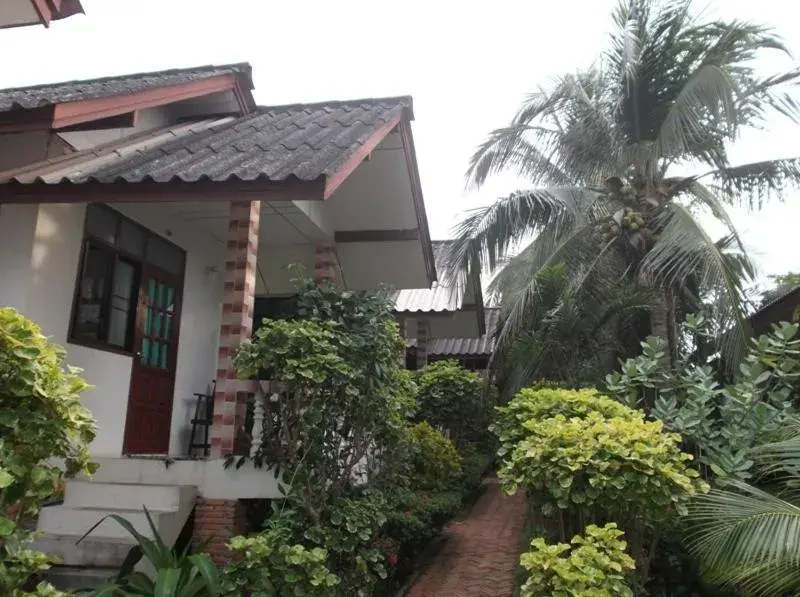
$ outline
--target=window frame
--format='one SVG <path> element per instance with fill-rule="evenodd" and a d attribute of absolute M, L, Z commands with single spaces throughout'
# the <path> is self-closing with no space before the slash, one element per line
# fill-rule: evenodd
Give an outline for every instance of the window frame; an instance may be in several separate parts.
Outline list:
<path fill-rule="evenodd" d="M 181 293 L 185 279 L 186 251 L 175 243 L 154 232 L 145 226 L 104 204 L 88 203 L 84 215 L 79 258 L 69 322 L 67 342 L 74 345 L 132 357 L 138 352 L 136 346 L 138 331 L 139 313 L 141 306 L 141 286 L 144 273 L 148 267 L 158 267 L 147 260 L 148 242 L 151 237 L 172 247 L 180 253 L 181 259 L 179 271 L 173 274 L 178 279 Z M 102 308 L 103 334 L 107 334 L 109 324 L 113 285 L 113 276 L 116 263 L 121 260 L 135 266 L 135 279 L 126 337 L 128 347 L 120 347 L 105 340 L 92 340 L 76 335 L 77 321 L 81 296 L 81 284 L 83 280 L 88 249 L 92 246 L 113 256 L 108 286 L 110 292 L 104 300 Z M 88 223 L 89 213 L 93 209 L 110 212 L 116 219 L 115 232 L 116 243 L 119 243 L 121 226 L 123 222 L 138 229 L 145 236 L 141 255 L 136 255 L 89 233 Z"/>

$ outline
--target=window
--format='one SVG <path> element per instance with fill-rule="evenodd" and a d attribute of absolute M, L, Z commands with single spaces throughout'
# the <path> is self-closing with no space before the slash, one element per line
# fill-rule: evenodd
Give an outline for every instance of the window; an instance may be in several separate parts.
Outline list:
<path fill-rule="evenodd" d="M 297 315 L 298 308 L 296 296 L 273 296 L 271 297 L 256 297 L 254 301 L 253 320 L 253 332 L 261 327 L 262 320 L 265 318 L 276 319 L 291 319 Z"/>
<path fill-rule="evenodd" d="M 183 272 L 185 255 L 180 249 L 105 206 L 89 205 L 87 209 L 82 258 L 77 284 L 75 305 L 73 310 L 70 341 L 95 347 L 130 352 L 134 350 L 137 316 L 144 270 L 150 264 L 181 279 Z"/>

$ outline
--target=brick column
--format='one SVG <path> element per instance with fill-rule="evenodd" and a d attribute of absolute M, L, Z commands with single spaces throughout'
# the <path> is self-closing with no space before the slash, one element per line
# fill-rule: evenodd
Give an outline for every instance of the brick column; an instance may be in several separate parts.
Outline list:
<path fill-rule="evenodd" d="M 219 344 L 216 392 L 214 402 L 214 413 L 211 437 L 211 458 L 219 458 L 233 453 L 237 432 L 243 428 L 248 400 L 255 388 L 253 380 L 237 380 L 233 362 L 233 352 L 240 343 L 251 338 L 252 330 L 258 244 L 260 201 L 231 201 L 229 221 L 222 310 Z"/>
<path fill-rule="evenodd" d="M 223 565 L 230 560 L 230 552 L 227 548 L 227 544 L 232 537 L 248 533 L 246 513 L 243 500 L 210 499 L 198 498 L 195 511 L 195 530 L 193 538 L 194 544 L 198 546 L 204 546 L 204 549 L 218 565 Z"/>
<path fill-rule="evenodd" d="M 336 250 L 335 246 L 326 244 L 321 244 L 316 246 L 314 276 L 315 283 L 319 285 L 328 282 L 335 285 L 339 280 L 338 272 L 339 268 L 336 256 Z"/>
<path fill-rule="evenodd" d="M 418 369 L 424 368 L 428 362 L 428 337 L 429 337 L 427 320 L 421 319 L 417 319 L 417 325 L 416 364 Z"/>

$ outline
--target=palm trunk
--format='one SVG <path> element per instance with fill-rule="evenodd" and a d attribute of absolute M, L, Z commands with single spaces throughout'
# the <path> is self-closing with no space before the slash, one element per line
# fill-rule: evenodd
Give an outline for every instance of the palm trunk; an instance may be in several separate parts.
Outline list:
<path fill-rule="evenodd" d="M 670 290 L 661 289 L 657 291 L 656 302 L 650 316 L 651 326 L 651 335 L 662 339 L 665 343 L 670 365 L 674 365 L 678 347 L 678 333 L 676 323 L 676 317 L 674 305 L 674 299 Z"/>

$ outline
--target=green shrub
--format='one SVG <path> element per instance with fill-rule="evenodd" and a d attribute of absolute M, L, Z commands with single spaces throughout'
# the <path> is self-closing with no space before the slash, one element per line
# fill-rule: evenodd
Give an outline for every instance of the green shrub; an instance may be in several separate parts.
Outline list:
<path fill-rule="evenodd" d="M 441 530 L 444 525 L 459 512 L 462 504 L 461 492 L 455 491 L 448 491 L 435 493 L 407 490 L 401 490 L 394 493 L 390 498 L 390 510 L 386 527 L 386 534 L 400 545 L 406 555 L 413 555 Z"/>
<path fill-rule="evenodd" d="M 38 513 L 42 503 L 58 495 L 63 478 L 95 471 L 95 465 L 89 461 L 88 445 L 94 437 L 96 428 L 93 418 L 80 401 L 80 394 L 89 387 L 77 370 L 66 366 L 64 349 L 49 341 L 36 325 L 11 308 L 0 308 L 0 505 L 0 595 L 25 595 L 22 589 L 30 577 L 48 567 L 45 557 L 24 547 L 31 540 L 31 533 L 20 526 L 21 521 Z M 41 584 L 37 594 L 56 594 L 49 585 Z M 55 459 L 64 459 L 65 471 L 50 463 Z"/>
<path fill-rule="evenodd" d="M 465 443 L 460 446 L 459 451 L 462 458 L 462 488 L 466 494 L 471 494 L 480 487 L 484 477 L 492 462 L 493 458 L 481 445 L 472 443 Z"/>
<path fill-rule="evenodd" d="M 612 523 L 600 528 L 592 524 L 585 529 L 585 536 L 575 536 L 569 544 L 561 543 L 551 545 L 541 538 L 534 539 L 531 543 L 531 550 L 521 555 L 520 564 L 531 573 L 521 589 L 521 597 L 632 597 L 633 593 L 626 580 L 628 573 L 635 568 L 635 561 L 625 553 L 627 545 L 621 538 L 624 534 Z"/>
<path fill-rule="evenodd" d="M 286 595 L 301 597 L 327 597 L 335 594 L 340 582 L 339 577 L 331 572 L 327 566 L 328 554 L 324 549 L 317 547 L 309 549 L 302 545 L 286 543 L 291 539 L 276 529 L 261 534 L 248 537 L 236 537 L 231 540 L 229 547 L 235 556 L 225 572 L 226 591 L 231 597 L 246 594 L 252 597 L 282 597 Z"/>
<path fill-rule="evenodd" d="M 559 414 L 567 418 L 584 418 L 590 413 L 598 413 L 607 417 L 638 417 L 637 413 L 614 400 L 600 395 L 595 389 L 571 390 L 544 386 L 540 388 L 524 388 L 506 406 L 497 408 L 498 415 L 490 428 L 501 443 L 499 455 L 503 456 L 513 448 L 518 441 L 526 436 L 522 424 L 528 420 L 549 418 Z"/>
<path fill-rule="evenodd" d="M 668 430 L 681 434 L 688 450 L 694 453 L 706 477 L 714 475 L 718 482 L 750 479 L 753 460 L 749 452 L 752 446 L 772 441 L 786 428 L 798 424 L 798 405 L 794 398 L 800 390 L 800 337 L 797 324 L 784 323 L 774 326 L 773 330 L 752 343 L 739 368 L 733 383 L 721 388 L 711 367 L 695 363 L 695 347 L 709 340 L 708 323 L 702 315 L 688 315 L 680 337 L 695 339 L 687 346 L 682 346 L 674 365 L 666 358 L 667 348 L 663 339 L 651 337 L 642 343 L 642 354 L 623 363 L 619 371 L 606 376 L 607 391 L 626 405 L 648 408 L 653 416 L 663 421 Z"/>
<path fill-rule="evenodd" d="M 413 426 L 410 431 L 410 487 L 414 489 L 431 490 L 442 490 L 456 486 L 461 474 L 461 458 L 452 442 L 426 422 L 421 422 Z"/>
<path fill-rule="evenodd" d="M 426 421 L 435 427 L 449 431 L 449 435 L 458 446 L 463 442 L 475 442 L 485 439 L 491 400 L 486 395 L 486 385 L 483 377 L 479 374 L 465 369 L 455 361 L 445 360 L 431 363 L 417 373 L 418 395 L 418 409 L 416 416 L 417 420 Z"/>
<path fill-rule="evenodd" d="M 551 514 L 557 509 L 567 509 L 573 504 L 589 508 L 596 506 L 607 512 L 625 511 L 633 507 L 638 515 L 654 519 L 663 518 L 671 506 L 683 514 L 690 497 L 705 486 L 697 472 L 686 465 L 692 457 L 679 451 L 679 435 L 663 433 L 663 423 L 616 417 L 606 418 L 598 413 L 591 413 L 585 419 L 568 419 L 561 414 L 542 420 L 530 420 L 522 425 L 528 436 L 516 445 L 500 468 L 499 477 L 506 491 L 513 492 L 521 485 L 524 489 L 544 492 L 548 499 L 542 502 L 540 507 L 545 515 Z"/>
<path fill-rule="evenodd" d="M 360 496 L 339 499 L 331 507 L 330 514 L 319 523 L 308 528 L 303 536 L 314 545 L 324 549 L 328 555 L 328 566 L 341 579 L 340 594 L 344 596 L 368 596 L 380 579 L 385 579 L 388 574 L 385 558 L 378 546 L 378 542 L 386 521 L 387 503 L 384 495 L 380 492 L 366 489 Z"/>

